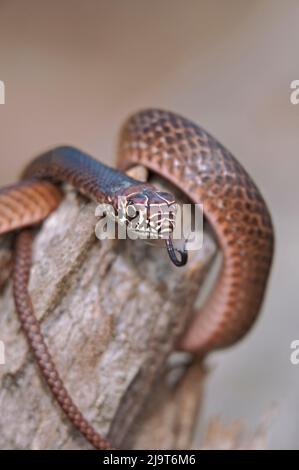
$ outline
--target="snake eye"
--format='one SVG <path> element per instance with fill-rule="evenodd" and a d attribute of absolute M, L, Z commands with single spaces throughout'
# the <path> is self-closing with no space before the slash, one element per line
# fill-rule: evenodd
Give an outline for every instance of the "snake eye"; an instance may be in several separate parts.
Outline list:
<path fill-rule="evenodd" d="M 133 207 L 135 206 L 128 206 L 126 212 L 128 217 L 132 217 L 130 218 L 134 217 L 134 216 L 136 212 L 135 208 Z"/>
<path fill-rule="evenodd" d="M 135 205 L 133 200 L 128 200 L 127 203 L 126 212 L 127 216 L 133 218 L 136 214 L 136 210 Z"/>

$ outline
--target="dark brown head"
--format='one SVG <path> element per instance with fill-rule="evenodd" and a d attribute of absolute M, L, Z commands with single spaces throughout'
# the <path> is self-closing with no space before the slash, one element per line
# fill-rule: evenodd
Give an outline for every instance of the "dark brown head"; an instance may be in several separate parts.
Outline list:
<path fill-rule="evenodd" d="M 152 186 L 148 184 L 139 184 L 141 185 L 131 186 L 123 191 L 118 202 L 118 219 L 121 223 L 125 223 L 129 229 L 133 231 L 142 237 L 157 238 L 168 238 L 174 229 L 175 223 L 175 218 L 177 207 L 174 196 L 169 193 L 162 191 L 158 191 Z"/>

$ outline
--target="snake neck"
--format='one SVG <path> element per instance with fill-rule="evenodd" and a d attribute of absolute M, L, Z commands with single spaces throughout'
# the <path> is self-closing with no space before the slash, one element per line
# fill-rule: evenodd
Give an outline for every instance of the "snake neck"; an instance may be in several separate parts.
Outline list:
<path fill-rule="evenodd" d="M 131 186 L 140 184 L 140 182 L 94 159 L 87 154 L 73 147 L 63 146 L 51 150 L 39 156 L 28 165 L 22 175 L 22 179 L 29 179 L 34 178 L 51 180 L 55 182 L 62 182 L 71 184 L 84 195 L 96 202 L 101 203 L 115 203 L 116 198 L 127 190 Z"/>

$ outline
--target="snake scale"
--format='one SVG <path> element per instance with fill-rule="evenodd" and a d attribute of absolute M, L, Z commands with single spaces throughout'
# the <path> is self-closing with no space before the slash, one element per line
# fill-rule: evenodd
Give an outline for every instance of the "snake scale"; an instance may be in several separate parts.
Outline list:
<path fill-rule="evenodd" d="M 38 157 L 25 169 L 21 182 L 0 190 L 0 234 L 19 229 L 16 239 L 15 260 L 13 271 L 14 298 L 20 320 L 41 371 L 56 399 L 70 420 L 96 449 L 112 449 L 111 444 L 96 431 L 85 419 L 70 397 L 58 373 L 35 316 L 28 290 L 31 263 L 32 233 L 28 228 L 42 222 L 60 203 L 63 197 L 59 182 L 70 182 L 78 191 L 97 202 L 107 202 L 116 207 L 117 196 L 124 196 L 129 204 L 136 203 L 157 207 L 161 210 L 174 204 L 174 199 L 170 194 L 158 191 L 152 186 L 129 177 L 124 172 L 136 164 L 144 166 L 151 171 L 160 175 L 178 188 L 194 203 L 203 204 L 204 216 L 211 225 L 223 255 L 222 265 L 216 284 L 201 310 L 195 313 L 179 345 L 180 349 L 204 356 L 210 351 L 231 345 L 244 336 L 254 322 L 260 310 L 270 271 L 274 246 L 274 233 L 270 215 L 262 195 L 246 171 L 224 146 L 199 126 L 177 114 L 157 109 L 149 109 L 135 114 L 128 119 L 121 132 L 118 157 L 118 170 L 114 170 L 71 147 L 60 147 Z"/>

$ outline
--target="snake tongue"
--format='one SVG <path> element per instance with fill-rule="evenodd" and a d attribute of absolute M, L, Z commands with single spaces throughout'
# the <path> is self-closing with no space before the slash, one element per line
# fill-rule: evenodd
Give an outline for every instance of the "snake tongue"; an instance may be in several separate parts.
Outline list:
<path fill-rule="evenodd" d="M 188 254 L 186 250 L 180 250 L 174 247 L 172 238 L 170 236 L 169 238 L 165 240 L 166 245 L 168 253 L 169 256 L 172 262 L 178 267 L 184 266 L 187 263 L 188 259 Z M 180 255 L 180 259 L 179 260 L 176 254 L 176 253 L 177 251 Z"/>

